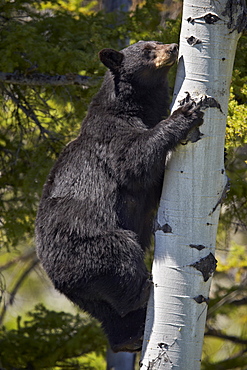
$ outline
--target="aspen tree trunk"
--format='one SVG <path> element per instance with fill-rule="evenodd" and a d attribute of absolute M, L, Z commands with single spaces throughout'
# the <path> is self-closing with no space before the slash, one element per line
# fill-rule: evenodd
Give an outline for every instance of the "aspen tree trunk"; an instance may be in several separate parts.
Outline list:
<path fill-rule="evenodd" d="M 197 101 L 203 100 L 202 105 L 205 110 L 204 123 L 200 128 L 202 135 L 198 141 L 179 147 L 167 164 L 155 235 L 155 252 L 153 266 L 153 276 L 154 288 L 149 300 L 141 364 L 141 370 L 171 369 L 188 370 L 198 370 L 200 366 L 209 291 L 212 275 L 216 267 L 216 261 L 214 255 L 221 198 L 227 183 L 224 167 L 224 146 L 225 130 L 228 106 L 229 90 L 236 47 L 240 32 L 244 25 L 246 16 L 241 1 L 184 0 L 179 52 L 179 63 L 175 88 L 173 110 L 177 108 L 181 100 L 188 94 Z"/>

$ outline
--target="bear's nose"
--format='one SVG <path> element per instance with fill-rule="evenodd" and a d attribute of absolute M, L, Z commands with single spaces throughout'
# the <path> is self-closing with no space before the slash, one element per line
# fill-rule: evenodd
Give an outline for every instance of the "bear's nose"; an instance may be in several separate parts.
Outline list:
<path fill-rule="evenodd" d="M 170 53 L 178 53 L 178 45 L 175 43 L 171 44 L 170 43 L 169 49 Z"/>

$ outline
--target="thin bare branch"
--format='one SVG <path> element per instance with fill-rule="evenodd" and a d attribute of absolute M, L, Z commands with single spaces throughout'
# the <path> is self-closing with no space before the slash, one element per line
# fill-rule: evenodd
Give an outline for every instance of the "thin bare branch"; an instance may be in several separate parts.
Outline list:
<path fill-rule="evenodd" d="M 47 86 L 45 85 L 56 86 L 78 85 L 85 89 L 94 84 L 95 79 L 87 76 L 83 76 L 76 74 L 57 75 L 53 76 L 40 73 L 32 73 L 28 74 L 16 73 L 8 73 L 0 72 L 0 81 L 5 83 L 18 85 L 35 86 Z"/>
<path fill-rule="evenodd" d="M 38 118 L 35 112 L 24 96 L 18 96 L 23 94 L 19 93 L 17 94 L 13 92 L 3 86 L 3 84 L 0 84 L 4 87 L 2 87 L 3 90 L 6 94 L 26 116 L 30 118 L 38 127 L 40 131 L 41 135 L 45 136 L 46 135 L 51 138 L 53 139 L 54 138 L 54 134 L 48 130 L 43 127 Z"/>
<path fill-rule="evenodd" d="M 220 331 L 213 329 L 209 329 L 205 332 L 205 336 L 211 336 L 226 340 L 231 341 L 235 343 L 240 344 L 247 345 L 247 339 L 243 339 L 235 336 L 225 334 Z"/>
<path fill-rule="evenodd" d="M 2 265 L 0 265 L 0 272 L 6 270 L 14 265 L 19 262 L 23 262 L 34 258 L 36 256 L 36 252 L 35 249 L 31 249 L 26 253 L 13 259 L 12 260 L 7 262 Z"/>
<path fill-rule="evenodd" d="M 37 257 L 34 257 L 30 264 L 27 267 L 21 275 L 15 284 L 9 295 L 9 299 L 5 302 L 4 302 L 1 314 L 0 315 L 0 324 L 2 324 L 4 318 L 7 310 L 8 306 L 12 305 L 17 292 L 23 283 L 24 281 L 30 273 L 35 267 L 38 263 L 39 261 Z"/>
<path fill-rule="evenodd" d="M 17 106 L 18 107 L 25 113 L 27 117 L 31 118 L 39 128 L 42 134 L 43 134 L 48 130 L 45 130 L 39 121 L 36 115 L 30 106 L 24 106 L 18 96 L 9 91 L 10 90 L 4 89 L 5 92 Z"/>

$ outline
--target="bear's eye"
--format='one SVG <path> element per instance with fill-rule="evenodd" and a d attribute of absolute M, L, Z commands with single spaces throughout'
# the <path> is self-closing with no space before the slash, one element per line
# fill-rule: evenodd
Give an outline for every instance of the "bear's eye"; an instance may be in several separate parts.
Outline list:
<path fill-rule="evenodd" d="M 143 51 L 144 55 L 144 56 L 149 58 L 153 57 L 153 48 L 150 46 L 146 46 Z"/>

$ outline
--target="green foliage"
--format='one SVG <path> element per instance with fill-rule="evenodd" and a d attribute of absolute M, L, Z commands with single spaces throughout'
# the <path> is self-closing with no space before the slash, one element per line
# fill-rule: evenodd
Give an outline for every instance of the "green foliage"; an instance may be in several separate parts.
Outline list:
<path fill-rule="evenodd" d="M 38 88 L 32 89 L 23 87 L 19 88 L 8 87 L 3 90 L 6 95 L 1 115 L 0 144 L 1 152 L 0 159 L 1 163 L 0 194 L 0 205 L 4 222 L 1 241 L 3 245 L 9 247 L 18 243 L 24 238 L 29 236 L 33 229 L 34 220 L 42 185 L 49 170 L 65 142 L 72 137 L 74 129 L 78 129 L 78 115 L 82 114 L 79 108 L 76 115 L 71 104 L 69 91 L 62 92 L 63 96 L 56 100 L 49 100 L 50 92 Z M 17 103 L 13 105 L 12 95 Z M 66 94 L 67 100 L 65 104 Z"/>
<path fill-rule="evenodd" d="M 230 191 L 226 200 L 225 201 L 225 211 L 222 216 L 222 220 L 228 227 L 234 223 L 236 230 L 240 229 L 247 228 L 247 202 L 246 198 L 247 190 L 247 109 L 247 78 L 247 56 L 246 52 L 247 48 L 247 36 L 243 35 L 239 40 L 233 73 L 233 77 L 229 105 L 226 138 L 226 151 L 227 157 L 226 164 L 227 174 L 230 180 Z"/>
<path fill-rule="evenodd" d="M 33 311 L 28 314 L 30 319 L 22 324 L 21 317 L 17 318 L 17 329 L 13 329 L 8 331 L 3 328 L 0 332 L 0 364 L 6 369 L 12 369 L 16 368 L 21 369 L 41 369 L 65 366 L 69 368 L 92 369 L 94 368 L 86 364 L 86 355 L 94 351 L 98 355 L 104 355 L 106 342 L 99 326 L 94 320 L 90 321 L 78 315 L 74 316 L 70 314 L 62 312 L 48 311 L 43 305 L 37 305 Z"/>
<path fill-rule="evenodd" d="M 246 324 L 247 320 L 246 309 L 246 303 L 245 299 L 247 291 L 246 286 L 242 280 L 239 284 L 234 284 L 229 277 L 231 275 L 220 273 L 214 279 L 220 278 L 217 281 L 217 295 L 210 301 L 206 329 L 206 335 L 204 343 L 204 355 L 202 365 L 202 370 L 219 369 L 245 369 L 247 365 L 246 346 L 247 348 L 247 329 Z"/>
<path fill-rule="evenodd" d="M 127 44 L 141 40 L 155 40 L 167 43 L 178 42 L 180 26 L 180 19 L 173 21 L 167 20 L 165 29 L 160 26 L 162 0 L 149 0 L 131 13 L 105 14 L 97 10 L 97 1 L 70 0 L 32 1 L 20 0 L 0 2 L 0 72 L 30 75 L 37 73 L 52 75 L 86 75 L 92 78 L 92 86 L 86 89 L 81 86 L 29 86 L 0 83 L 1 96 L 0 127 L 0 207 L 1 211 L 0 228 L 0 247 L 11 252 L 18 248 L 20 255 L 25 252 L 24 246 L 32 244 L 36 211 L 45 178 L 64 145 L 77 136 L 81 122 L 86 113 L 88 104 L 98 88 L 105 70 L 98 60 L 98 51 L 105 47 L 120 49 Z M 225 200 L 218 233 L 218 272 L 215 277 L 207 325 L 208 334 L 205 340 L 203 369 L 230 369 L 246 367 L 246 337 L 247 333 L 246 298 L 246 246 L 247 210 L 246 198 L 247 190 L 246 172 L 247 160 L 247 107 L 247 36 L 243 35 L 239 41 L 233 75 L 230 99 L 226 140 L 226 166 L 231 188 Z M 96 322 L 68 314 L 49 311 L 38 305 L 30 314 L 28 321 L 18 320 L 17 329 L 3 328 L 0 334 L 0 366 L 6 369 L 83 368 L 103 369 L 105 365 L 102 357 L 106 345 L 105 340 Z M 9 274 L 13 275 L 17 265 L 16 282 L 21 275 L 14 257 Z M 5 282 L 0 276 L 0 290 L 5 290 Z M 171 71 L 171 86 L 176 72 L 174 67 Z M 6 278 L 7 290 L 11 291 Z"/>
<path fill-rule="evenodd" d="M 179 21 L 169 21 L 165 30 L 159 26 L 160 14 L 155 0 L 149 0 L 146 5 L 131 14 L 125 13 L 118 17 L 113 14 L 95 13 L 78 11 L 79 1 L 61 2 L 55 1 L 49 2 L 37 1 L 30 4 L 24 1 L 0 3 L 0 14 L 4 15 L 0 22 L 1 31 L 0 36 L 0 71 L 20 73 L 27 75 L 38 72 L 52 75 L 79 74 L 96 77 L 104 75 L 105 67 L 100 64 L 97 54 L 99 50 L 105 47 L 119 48 L 129 41 L 135 42 L 141 39 L 154 39 L 168 43 L 178 41 Z M 0 206 L 2 210 L 2 224 L 0 225 L 1 245 L 8 249 L 33 234 L 33 230 L 37 205 L 45 178 L 54 161 L 64 145 L 77 136 L 81 122 L 86 113 L 87 107 L 100 83 L 96 83 L 94 87 L 84 89 L 80 86 L 53 87 L 48 85 L 44 87 L 31 86 L 1 85 L 3 109 L 0 114 L 0 159 L 2 171 L 0 181 Z M 175 69 L 173 69 L 171 79 L 175 78 Z"/>
<path fill-rule="evenodd" d="M 35 215 L 43 184 L 52 165 L 66 143 L 76 137 L 79 132 L 81 122 L 86 113 L 88 104 L 98 88 L 105 70 L 98 58 L 98 51 L 105 47 L 120 49 L 130 42 L 133 43 L 139 40 L 154 39 L 168 43 L 178 41 L 179 21 L 167 22 L 167 31 L 160 27 L 160 15 L 156 0 L 149 0 L 146 5 L 129 14 L 105 14 L 101 12 L 94 12 L 95 2 L 87 2 L 86 6 L 79 0 L 63 1 L 32 1 L 17 0 L 0 2 L 0 72 L 30 75 L 36 73 L 50 75 L 68 75 L 79 74 L 93 77 L 95 81 L 89 89 L 78 86 L 32 86 L 0 84 L 2 109 L 0 113 L 0 163 L 1 168 L 0 187 L 0 206 L 1 210 L 0 241 L 4 253 L 7 249 L 13 257 L 9 259 L 11 268 L 3 267 L 6 278 L 7 290 L 2 298 L 3 312 L 13 289 L 18 286 L 24 267 L 12 252 L 17 248 L 21 257 L 34 234 Z M 23 323 L 19 318 L 17 330 L 10 327 L 3 329 L 0 333 L 0 367 L 7 369 L 75 368 L 100 369 L 105 368 L 105 363 L 102 359 L 106 343 L 101 331 L 95 321 L 86 322 L 77 316 L 49 311 L 39 306 L 29 314 L 29 320 Z M 1 289 L 6 290 L 5 281 L 0 278 L 2 285 Z M 15 274 L 15 266 L 21 266 L 21 270 Z M 11 310 L 10 302 L 6 310 Z M 12 283 L 12 274 L 15 278 Z"/>
<path fill-rule="evenodd" d="M 218 266 L 212 290 L 212 297 L 209 307 L 206 330 L 209 334 L 205 339 L 202 369 L 208 370 L 213 369 L 245 369 L 247 365 L 246 349 L 247 345 L 247 321 L 246 308 L 247 302 L 246 275 L 247 261 L 246 256 L 247 200 L 246 196 L 247 192 L 247 98 L 247 36 L 243 35 L 239 40 L 233 73 L 229 104 L 225 146 L 226 152 L 226 168 L 230 183 L 230 189 L 222 207 L 217 240 L 217 254 Z"/>
<path fill-rule="evenodd" d="M 12 72 L 16 71 L 29 73 L 33 70 L 45 73 L 55 74 L 76 73 L 85 70 L 87 74 L 93 73 L 99 66 L 97 54 L 93 54 L 96 46 L 100 50 L 106 42 L 104 35 L 108 32 L 101 33 L 101 37 L 97 37 L 97 29 L 103 30 L 108 23 L 103 14 L 99 13 L 85 16 L 80 13 L 76 18 L 74 14 L 62 8 L 54 9 L 53 13 L 44 11 L 38 12 L 35 8 L 24 2 L 19 9 L 21 13 L 21 17 L 13 17 L 16 7 L 16 2 L 3 4 L 0 8 L 0 12 L 5 14 L 9 17 L 8 21 L 2 23 L 0 48 L 7 51 L 1 54 L 0 61 L 0 70 L 8 72 Z"/>

